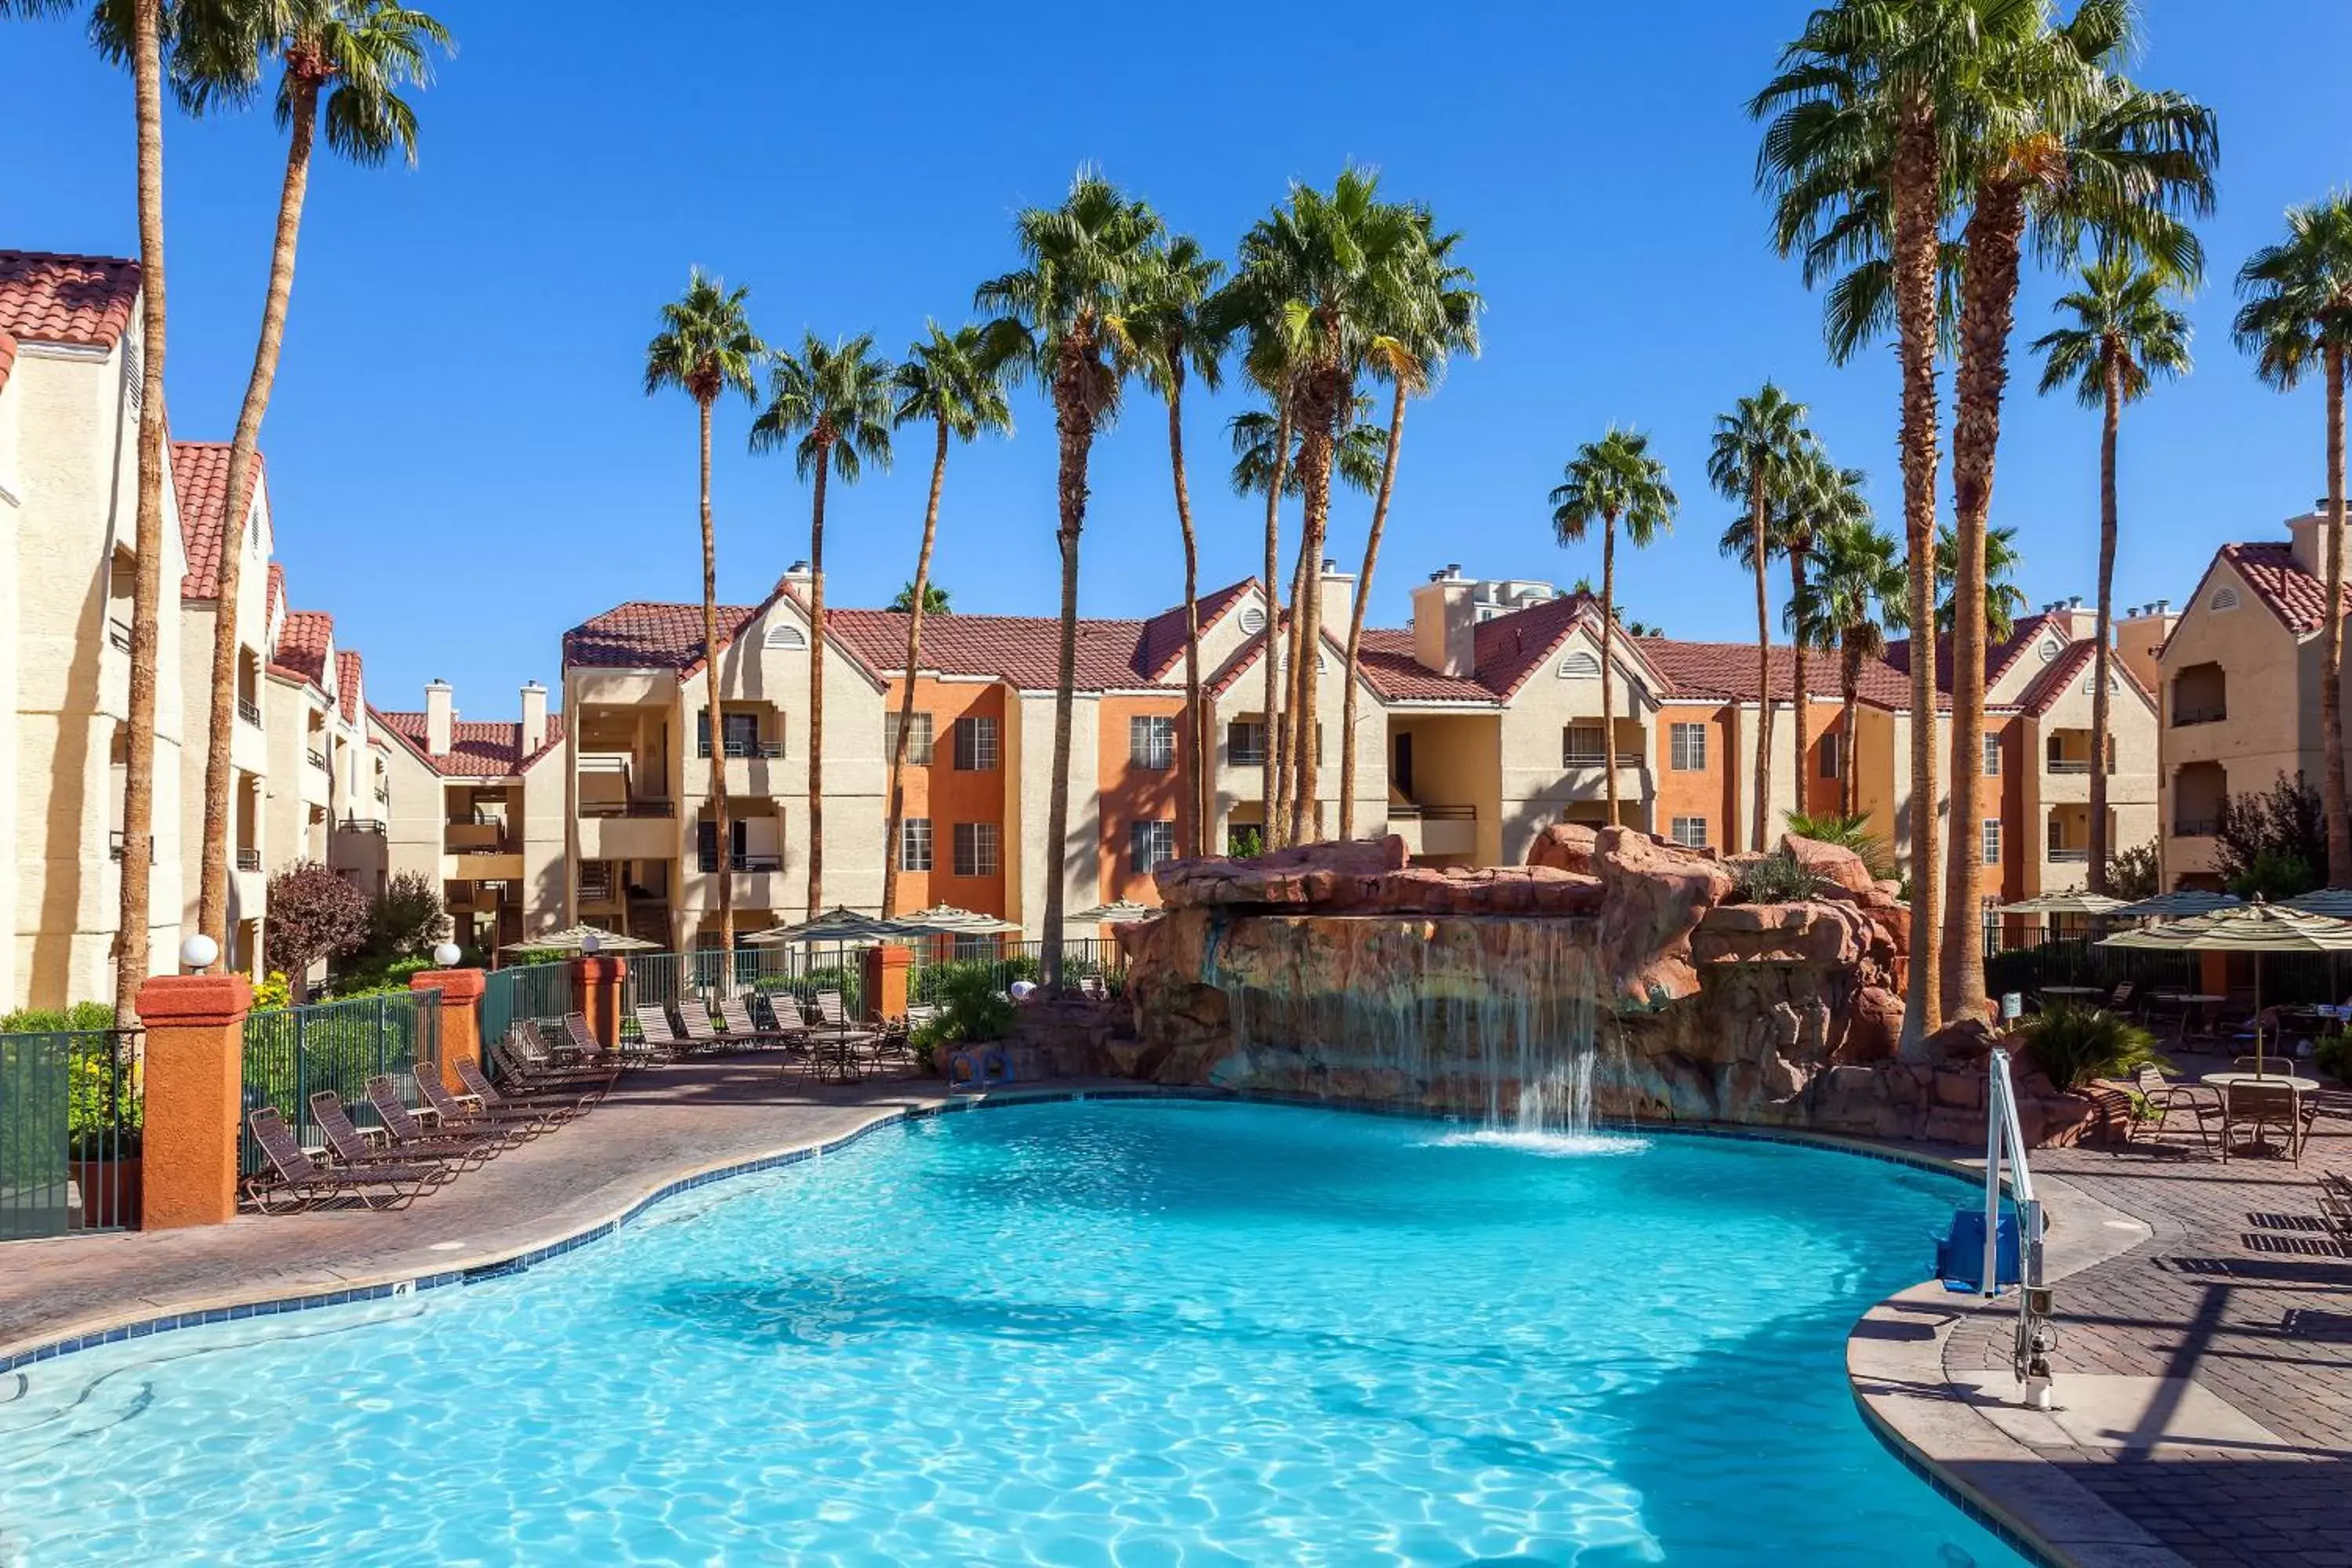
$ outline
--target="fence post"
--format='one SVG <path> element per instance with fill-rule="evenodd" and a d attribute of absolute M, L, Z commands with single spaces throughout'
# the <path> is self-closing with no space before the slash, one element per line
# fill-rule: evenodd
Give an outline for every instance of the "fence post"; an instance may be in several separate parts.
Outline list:
<path fill-rule="evenodd" d="M 145 1102 L 142 1182 L 142 1227 L 152 1230 L 224 1223 L 236 1215 L 243 1083 L 244 1024 L 252 1004 L 252 984 L 243 974 L 158 975 L 142 982 L 135 1005 L 145 1029 Z"/>
<path fill-rule="evenodd" d="M 868 1018 L 878 1021 L 906 1016 L 909 969 L 913 954 L 904 946 L 884 944 L 866 949 L 862 955 L 862 1000 Z"/>
<path fill-rule="evenodd" d="M 584 1014 L 592 1036 L 607 1049 L 617 1050 L 621 1043 L 620 1023 L 623 991 L 628 970 L 626 961 L 619 956 L 584 955 L 572 960 L 579 1009 Z"/>
<path fill-rule="evenodd" d="M 440 1070 L 446 1085 L 455 1093 L 465 1093 L 464 1084 L 455 1070 L 460 1060 L 479 1065 L 481 1058 L 481 1001 L 488 983 L 484 972 L 475 967 L 419 972 L 411 976 L 411 991 L 437 990 L 440 994 Z"/>

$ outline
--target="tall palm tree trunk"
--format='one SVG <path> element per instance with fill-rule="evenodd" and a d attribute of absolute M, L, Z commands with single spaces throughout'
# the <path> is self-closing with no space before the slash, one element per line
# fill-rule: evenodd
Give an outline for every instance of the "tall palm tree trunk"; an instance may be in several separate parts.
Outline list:
<path fill-rule="evenodd" d="M 228 508 L 218 559 L 199 879 L 198 929 L 217 943 L 221 966 L 230 956 L 227 929 L 228 847 L 234 773 L 232 760 L 238 645 L 237 606 L 241 580 L 244 523 L 250 510 L 258 435 L 274 386 L 290 294 L 314 135 L 318 86 L 299 80 L 292 94 L 290 138 L 258 343 L 230 447 L 226 482 Z"/>
<path fill-rule="evenodd" d="M 1282 662 L 1283 711 L 1277 773 L 1278 811 L 1282 820 L 1282 843 L 1297 843 L 1298 730 L 1303 700 L 1300 658 L 1308 581 L 1307 563 L 1309 542 L 1305 536 L 1304 509 L 1302 505 L 1302 536 L 1289 585 L 1290 616 L 1285 628 Z"/>
<path fill-rule="evenodd" d="M 1860 678 L 1864 656 L 1860 645 L 1849 642 L 1842 648 L 1840 773 L 1839 784 L 1840 814 L 1849 818 L 1858 814 L 1858 771 L 1854 752 L 1856 737 Z"/>
<path fill-rule="evenodd" d="M 714 868 L 718 879 L 721 947 L 728 953 L 730 972 L 734 941 L 731 838 L 726 783 L 724 729 L 717 637 L 715 543 L 710 495 L 711 455 L 711 399 L 698 397 L 699 465 L 699 510 L 703 568 L 704 647 L 710 767 L 707 814 L 713 824 Z"/>
<path fill-rule="evenodd" d="M 1793 809 L 1800 814 L 1809 812 L 1807 762 L 1809 746 L 1809 713 L 1810 693 L 1805 640 L 1801 635 L 1792 637 Z M 1787 552 L 1792 589 L 1791 605 L 1801 606 L 1805 603 L 1807 584 L 1806 563 L 1807 541 L 1791 537 Z"/>
<path fill-rule="evenodd" d="M 918 561 L 912 585 L 905 673 L 899 709 L 899 723 L 889 766 L 888 804 L 881 914 L 887 919 L 896 914 L 899 863 L 898 847 L 904 825 L 904 774 L 908 759 L 927 588 L 951 432 L 944 414 L 937 419 L 936 450 Z"/>
<path fill-rule="evenodd" d="M 1305 520 L 1299 562 L 1300 582 L 1297 678 L 1299 695 L 1293 810 L 1293 840 L 1319 837 L 1320 652 L 1322 642 L 1322 563 L 1327 542 L 1335 446 L 1343 413 L 1352 405 L 1352 388 L 1339 364 L 1339 333 L 1336 321 L 1326 327 L 1323 357 L 1309 381 L 1312 395 L 1300 457 Z"/>
<path fill-rule="evenodd" d="M 2116 464 L 2123 384 L 2120 345 L 2111 339 L 2103 347 L 2104 408 L 2101 444 L 2101 529 L 2096 588 L 2090 800 L 2090 859 L 2086 888 L 2094 894 L 2108 893 L 2108 862 L 2113 851 L 2107 822 L 2109 793 L 2108 770 L 2112 754 L 2111 691 L 2112 583 L 2118 540 Z"/>
<path fill-rule="evenodd" d="M 153 858 L 153 790 L 166 425 L 163 383 L 166 335 L 165 268 L 163 242 L 161 31 L 162 0 L 138 0 L 133 10 L 134 100 L 137 123 L 137 191 L 142 289 L 142 354 L 134 545 L 136 556 L 128 689 L 128 741 L 122 815 L 123 839 L 115 972 L 115 1005 L 119 1024 L 134 1022 L 136 997 L 151 961 L 151 882 Z"/>
<path fill-rule="evenodd" d="M 1408 400 L 1406 379 L 1401 373 L 1396 381 L 1382 471 L 1368 532 L 1363 565 L 1352 598 L 1343 670 L 1342 746 L 1339 790 L 1339 838 L 1354 838 L 1357 784 L 1357 749 L 1358 676 L 1360 644 L 1378 555 L 1392 491 Z"/>
<path fill-rule="evenodd" d="M 1059 450 L 1057 485 L 1061 585 L 1057 678 L 1045 858 L 1046 877 L 1041 967 L 1047 994 L 1059 995 L 1062 981 L 1066 870 L 1069 860 L 1068 826 L 1080 539 L 1084 521 L 1093 418 L 1078 390 L 1093 338 L 1082 326 L 1066 336 L 1055 382 Z"/>
<path fill-rule="evenodd" d="M 1759 633 L 1759 701 L 1755 758 L 1750 849 L 1761 851 L 1769 833 L 1770 807 L 1770 749 L 1773 726 L 1773 699 L 1769 670 L 1770 618 L 1767 586 L 1768 553 L 1768 497 L 1760 462 L 1750 479 L 1751 535 Z"/>
<path fill-rule="evenodd" d="M 1189 854 L 1205 855 L 1215 799 L 1216 772 L 1208 716 L 1203 707 L 1201 686 L 1197 541 L 1191 514 L 1182 438 L 1181 399 L 1184 374 L 1181 354 L 1171 353 L 1168 403 L 1169 434 L 1174 495 L 1184 555 L 1185 668 L 1187 729 L 1193 788 L 1190 792 L 1192 823 L 1187 839 Z"/>
<path fill-rule="evenodd" d="M 817 445 L 811 532 L 811 573 L 809 684 L 809 727 L 806 908 L 811 919 L 822 910 L 823 883 L 824 710 L 825 637 L 824 549 L 824 527 L 830 443 Z M 895 860 L 898 851 L 895 843 L 886 847 Z"/>
<path fill-rule="evenodd" d="M 2347 802 L 2342 697 L 2344 641 L 2341 605 L 2345 582 L 2346 468 L 2344 401 L 2346 380 L 2346 352 L 2333 343 L 2325 352 L 2328 518 L 2326 556 L 2326 595 L 2331 610 L 2324 618 L 2321 706 L 2324 752 L 2324 796 L 2330 886 L 2352 888 L 2352 803 Z"/>
<path fill-rule="evenodd" d="M 1601 651 L 1601 689 L 1603 738 L 1602 757 L 1606 821 L 1612 826 L 1620 822 L 1619 787 L 1615 760 L 1613 693 L 1614 673 L 1612 656 L 1614 622 L 1614 552 L 1617 516 L 1614 512 L 1604 513 Z"/>
<path fill-rule="evenodd" d="M 1293 410 L 1286 388 L 1279 394 L 1275 457 L 1268 485 L 1265 530 L 1265 592 L 1268 601 L 1264 634 L 1263 679 L 1264 734 L 1262 763 L 1261 848 L 1268 850 L 1280 847 L 1280 819 L 1277 806 L 1285 776 L 1280 742 L 1280 678 L 1276 658 L 1281 634 L 1278 520 L 1279 500 L 1286 476 L 1288 453 L 1293 431 Z"/>
<path fill-rule="evenodd" d="M 1911 944 L 1902 1046 L 1910 1051 L 1938 1028 L 1937 790 L 1936 770 L 1935 554 L 1936 551 L 1937 280 L 1940 160 L 1932 110 L 1915 102 L 1905 107 L 1897 129 L 1890 194 L 1895 233 L 1892 257 L 1902 386 L 1900 443 L 1906 540 L 1908 551 L 1911 706 L 1909 835 Z"/>
<path fill-rule="evenodd" d="M 1947 1018 L 1981 1017 L 1986 1011 L 1979 889 L 1982 870 L 1983 746 L 1987 647 L 1985 547 L 2025 216 L 2021 187 L 2000 179 L 1979 187 L 1967 226 L 1967 265 L 1960 312 L 1960 356 L 1957 373 L 1953 466 L 1958 555 L 1954 585 L 1953 709 L 1950 736 L 1952 823 L 1948 851 L 1940 1006 Z"/>

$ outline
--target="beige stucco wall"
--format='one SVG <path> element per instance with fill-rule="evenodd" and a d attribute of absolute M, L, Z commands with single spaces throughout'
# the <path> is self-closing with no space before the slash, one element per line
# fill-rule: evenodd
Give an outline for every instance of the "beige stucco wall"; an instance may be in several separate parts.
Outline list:
<path fill-rule="evenodd" d="M 1481 801 L 1480 851 L 1486 863 L 1521 864 L 1538 831 L 1570 814 L 1571 805 L 1606 803 L 1607 775 L 1600 766 L 1564 766 L 1564 731 L 1573 723 L 1599 724 L 1602 715 L 1602 679 L 1562 675 L 1567 661 L 1583 655 L 1600 660 L 1599 637 L 1579 627 L 1524 681 L 1502 712 L 1497 738 L 1498 796 L 1491 806 Z M 1607 676 L 1616 724 L 1613 751 L 1637 760 L 1617 770 L 1621 822 L 1648 830 L 1656 787 L 1650 762 L 1657 707 L 1646 683 L 1624 657 L 1624 642 L 1612 637 L 1612 660 Z M 1496 829 L 1489 835 L 1484 819 L 1491 809 L 1497 817 Z M 1422 773 L 1421 747 L 1415 742 L 1416 779 Z"/>
<path fill-rule="evenodd" d="M 1007 918 L 1020 921 L 1032 936 L 1042 935 L 1048 877 L 1060 876 L 1066 913 L 1099 902 L 1100 826 L 1093 774 L 1099 748 L 1100 702 L 1090 694 L 1077 694 L 1073 702 L 1070 756 L 1072 772 L 1066 836 L 1056 856 L 1049 833 L 1055 699 L 1054 692 L 1022 692 L 1007 701 L 1007 765 L 1019 770 L 1008 780 L 1007 894 L 1013 906 Z M 1099 934 L 1093 927 L 1065 925 L 1065 935 L 1087 938 Z"/>
<path fill-rule="evenodd" d="M 2159 812 L 2165 886 L 2172 887 L 2184 876 L 2207 876 L 2214 866 L 2211 838 L 2175 835 L 2181 819 L 2179 785 L 2181 768 L 2202 764 L 2222 769 L 2226 793 L 2242 794 L 2269 787 L 2278 775 L 2302 772 L 2315 782 L 2320 775 L 2318 674 L 2320 639 L 2315 634 L 2301 642 L 2264 606 L 2235 570 L 2218 556 L 2185 609 L 2161 658 Z M 2226 721 L 2182 725 L 2176 722 L 2178 684 L 2183 671 L 2206 664 L 2220 665 L 2226 685 Z M 2236 592 L 2238 608 L 2216 611 L 2215 597 L 2226 590 Z"/>
<path fill-rule="evenodd" d="M 1256 764 L 1235 766 L 1229 762 L 1228 726 L 1238 721 L 1260 722 L 1264 716 L 1264 668 L 1260 656 L 1253 656 L 1212 702 L 1211 744 L 1215 770 L 1213 816 L 1206 842 L 1220 851 L 1234 826 L 1264 823 L 1264 770 Z M 1359 837 L 1381 832 L 1386 821 L 1389 798 L 1386 717 L 1379 700 L 1360 684 L 1356 720 L 1357 756 L 1354 821 Z M 1338 836 L 1343 756 L 1342 735 L 1346 686 L 1343 654 L 1327 647 L 1317 679 L 1318 722 L 1325 739 L 1315 786 L 1325 834 Z M 1213 645 L 1225 640 L 1222 636 L 1204 644 L 1203 670 L 1218 669 L 1244 641 L 1235 631 L 1227 645 L 1211 651 Z M 1227 616 L 1228 626 L 1238 628 L 1239 612 Z"/>

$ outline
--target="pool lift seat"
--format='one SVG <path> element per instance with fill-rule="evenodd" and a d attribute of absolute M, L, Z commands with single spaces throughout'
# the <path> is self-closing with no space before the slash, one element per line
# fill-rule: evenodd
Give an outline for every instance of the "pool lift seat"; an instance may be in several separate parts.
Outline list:
<path fill-rule="evenodd" d="M 1989 1057 L 1987 1149 L 1982 1205 L 1957 1209 L 1948 1232 L 1937 1242 L 1936 1273 L 1948 1291 L 1992 1300 L 2013 1289 L 2017 1292 L 2019 1310 L 2012 1348 L 2012 1366 L 2029 1409 L 2053 1408 L 2053 1378 L 2047 1357 L 2056 1342 L 2052 1317 L 2052 1291 L 2042 1284 L 2043 1214 L 2035 1194 L 2018 1117 L 2009 1052 L 1996 1047 Z M 2004 1155 L 2010 1164 L 2009 1204 L 2005 1205 L 2002 1175 Z"/>

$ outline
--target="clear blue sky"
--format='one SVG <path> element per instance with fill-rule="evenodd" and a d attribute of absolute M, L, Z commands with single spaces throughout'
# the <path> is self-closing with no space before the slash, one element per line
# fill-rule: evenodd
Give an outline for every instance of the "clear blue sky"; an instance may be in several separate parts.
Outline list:
<path fill-rule="evenodd" d="M 1487 300 L 1486 351 L 1415 409 L 1373 605 L 1375 623 L 1402 623 L 1410 584 L 1448 560 L 1483 576 L 1598 574 L 1597 546 L 1560 551 L 1543 499 L 1572 446 L 1620 420 L 1651 429 L 1685 501 L 1675 538 L 1622 566 L 1624 610 L 1685 637 L 1753 637 L 1750 591 L 1712 544 L 1727 513 L 1701 476 L 1712 415 L 1769 375 L 1806 400 L 1833 452 L 1867 470 L 1883 515 L 1895 510 L 1892 353 L 1833 370 L 1820 351 L 1818 301 L 1767 247 L 1744 103 L 1806 11 L 1800 0 L 1725 0 L 1677 11 L 1525 4 L 1429 7 L 1377 0 L 1312 33 L 1103 26 L 1099 7 L 1043 3 L 1011 27 L 988 6 L 709 6 L 689 28 L 651 25 L 642 5 L 583 0 L 552 29 L 538 6 L 431 0 L 461 47 L 423 99 L 421 166 L 367 171 L 324 163 L 314 180 L 283 370 L 264 437 L 294 603 L 333 612 L 343 646 L 363 649 L 378 705 L 415 706 L 421 681 L 446 675 L 470 717 L 510 716 L 520 680 L 556 681 L 562 629 L 625 598 L 698 596 L 692 405 L 641 394 L 641 352 L 695 262 L 751 287 L 753 321 L 772 341 L 870 331 L 896 349 L 932 317 L 964 320 L 974 283 L 1012 265 L 1012 213 L 1055 198 L 1087 159 L 1221 251 L 1296 178 L 1323 183 L 1352 158 L 1461 230 Z M 2274 533 L 2323 489 L 2320 395 L 2263 389 L 2226 336 L 2234 268 L 2279 228 L 2281 209 L 2352 178 L 2341 103 L 2321 66 L 2352 56 L 2352 10 L 2333 0 L 2150 0 L 2141 80 L 2197 94 L 2221 116 L 2221 208 L 2204 229 L 2213 276 L 2194 306 L 2199 371 L 2127 417 L 2117 604 L 2187 593 L 2214 544 Z M 249 363 L 283 152 L 267 113 L 167 126 L 172 410 L 183 437 L 226 437 Z M 0 140 L 13 170 L 0 246 L 134 254 L 130 86 L 87 50 L 77 24 L 0 27 Z M 937 574 L 962 610 L 1052 614 L 1055 564 L 1051 413 L 1026 391 L 1016 439 L 957 451 L 949 472 Z M 2093 591 L 2096 416 L 2011 383 L 1995 520 L 2020 528 L 2033 601 Z M 1097 447 L 1081 595 L 1087 614 L 1142 616 L 1176 601 L 1181 566 L 1159 405 L 1139 400 Z M 746 406 L 719 419 L 716 492 L 722 595 L 749 601 L 806 548 L 808 496 L 786 459 L 745 454 Z M 829 597 L 875 605 L 910 575 L 928 473 L 928 440 L 911 431 L 898 468 L 830 497 Z M 1222 482 L 1225 401 L 1194 407 L 1190 424 L 1206 587 L 1254 571 L 1261 519 Z M 1366 506 L 1336 508 L 1334 552 L 1360 559 Z M 2030 279 L 2020 340 L 2043 330 L 2053 280 Z"/>

